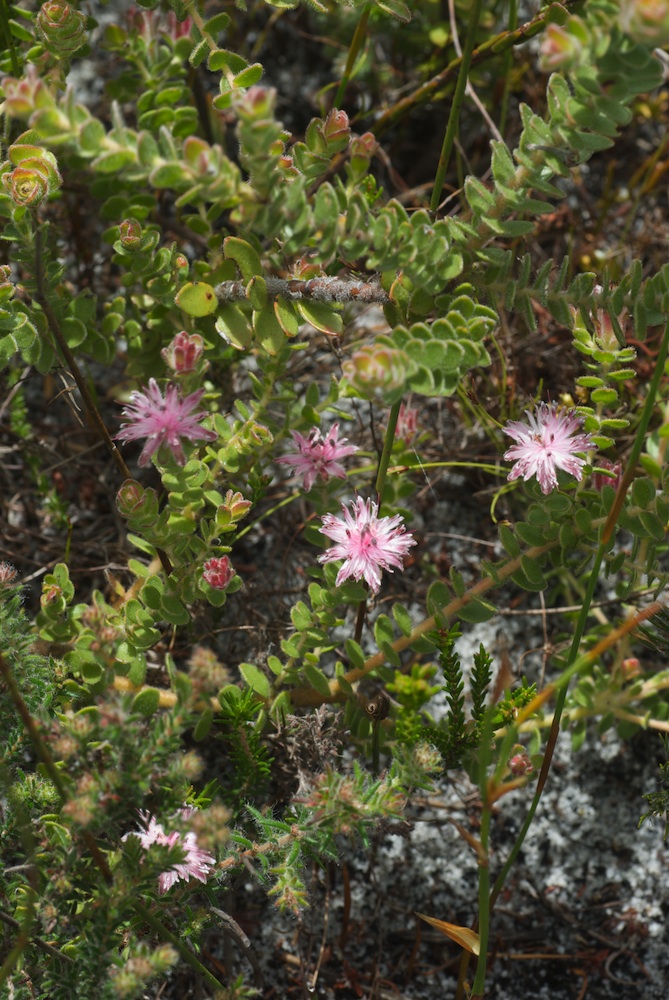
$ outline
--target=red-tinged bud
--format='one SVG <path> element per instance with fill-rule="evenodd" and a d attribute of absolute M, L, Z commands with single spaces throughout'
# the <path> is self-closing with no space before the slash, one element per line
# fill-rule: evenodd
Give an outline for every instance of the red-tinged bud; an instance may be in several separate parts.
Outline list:
<path fill-rule="evenodd" d="M 378 144 L 374 136 L 370 131 L 360 136 L 355 136 L 351 139 L 350 146 L 350 169 L 355 179 L 359 179 L 365 175 L 369 167 L 370 163 L 378 148 Z"/>
<path fill-rule="evenodd" d="M 9 562 L 2 560 L 4 561 L 0 561 L 0 588 L 5 588 L 11 586 L 17 576 L 17 570 Z"/>
<path fill-rule="evenodd" d="M 31 161 L 24 161 L 24 165 L 15 167 L 11 172 L 3 174 L 2 178 L 3 184 L 16 206 L 26 206 L 37 207 L 49 193 L 49 185 L 47 176 L 41 170 L 25 165 Z"/>
<path fill-rule="evenodd" d="M 183 153 L 185 161 L 198 176 L 204 176 L 213 169 L 211 154 L 211 148 L 207 142 L 195 136 L 189 136 L 184 140 L 183 147 Z"/>
<path fill-rule="evenodd" d="M 509 769 L 514 776 L 521 777 L 531 773 L 535 769 L 528 753 L 522 745 L 516 745 L 513 749 L 512 755 L 508 762 Z"/>
<path fill-rule="evenodd" d="M 54 583 L 44 590 L 41 596 L 40 601 L 41 606 L 45 608 L 63 598 L 63 592 L 61 587 Z"/>
<path fill-rule="evenodd" d="M 619 461 L 614 463 L 603 457 L 597 460 L 597 468 L 593 470 L 592 483 L 595 488 L 600 491 L 607 485 L 617 490 L 622 477 L 622 465 Z M 608 471 L 611 475 L 606 475 Z"/>
<path fill-rule="evenodd" d="M 552 21 L 547 25 L 542 37 L 540 48 L 539 67 L 542 72 L 549 73 L 557 71 L 565 71 L 573 68 L 578 65 L 583 55 L 588 55 L 589 32 L 583 21 L 577 16 L 570 16 L 563 26 Z"/>
<path fill-rule="evenodd" d="M 180 331 L 166 348 L 162 349 L 161 354 L 166 364 L 175 372 L 179 374 L 189 373 L 197 370 L 204 348 L 203 338 L 197 334 L 190 335 L 185 331 Z"/>
<path fill-rule="evenodd" d="M 46 84 L 38 77 L 36 67 L 31 64 L 27 64 L 23 79 L 5 77 L 2 81 L 2 87 L 4 94 L 5 111 L 10 117 L 21 118 L 28 118 L 34 110 L 54 107 L 54 100 Z"/>
<path fill-rule="evenodd" d="M 406 374 L 410 367 L 409 359 L 405 352 L 378 342 L 356 352 L 348 359 L 343 362 L 342 369 L 345 376 L 354 388 L 367 398 L 372 398 L 395 392 L 405 386 Z"/>
<path fill-rule="evenodd" d="M 323 268 L 321 264 L 311 261 L 306 257 L 301 257 L 296 260 L 293 266 L 293 277 L 300 280 L 309 280 L 315 277 L 319 277 L 323 275 Z"/>
<path fill-rule="evenodd" d="M 348 140 L 350 129 L 348 116 L 345 112 L 332 108 L 323 122 L 322 132 L 328 143 L 333 140 L 340 140 L 343 136 Z"/>
<path fill-rule="evenodd" d="M 133 250 L 140 248 L 142 241 L 142 225 L 136 220 L 131 218 L 123 221 L 119 227 L 119 238 L 121 243 L 126 249 Z"/>
<path fill-rule="evenodd" d="M 116 505 L 119 512 L 122 516 L 127 518 L 140 514 L 144 515 L 157 516 L 158 506 L 157 493 L 151 488 L 145 488 L 137 481 L 128 478 L 122 485 L 116 494 Z"/>
<path fill-rule="evenodd" d="M 622 0 L 620 7 L 619 20 L 621 28 L 635 41 L 650 48 L 663 47 L 669 44 L 669 0 Z"/>
<path fill-rule="evenodd" d="M 69 57 L 86 43 L 86 15 L 62 0 L 51 0 L 42 5 L 36 19 L 36 26 L 45 46 L 49 52 L 60 57 Z"/>
<path fill-rule="evenodd" d="M 280 172 L 287 178 L 295 177 L 299 176 L 299 170 L 295 167 L 293 157 L 289 155 L 285 154 L 278 158 L 277 162 L 277 166 Z"/>
<path fill-rule="evenodd" d="M 239 92 L 233 96 L 233 106 L 240 119 L 247 121 L 254 121 L 273 118 L 276 96 L 276 92 L 274 88 L 257 85 L 251 87 L 245 92 Z"/>
<path fill-rule="evenodd" d="M 624 682 L 628 682 L 634 679 L 642 673 L 640 661 L 637 657 L 628 657 L 623 660 L 621 667 Z"/>
<path fill-rule="evenodd" d="M 166 23 L 165 27 L 161 28 L 161 33 L 167 36 L 173 41 L 177 41 L 181 38 L 186 37 L 190 37 L 193 24 L 192 18 L 188 16 L 182 21 L 178 20 L 174 11 L 170 10 L 167 14 Z"/>
<path fill-rule="evenodd" d="M 225 590 L 235 574 L 235 571 L 227 556 L 210 558 L 204 565 L 202 576 L 206 583 L 215 590 Z"/>

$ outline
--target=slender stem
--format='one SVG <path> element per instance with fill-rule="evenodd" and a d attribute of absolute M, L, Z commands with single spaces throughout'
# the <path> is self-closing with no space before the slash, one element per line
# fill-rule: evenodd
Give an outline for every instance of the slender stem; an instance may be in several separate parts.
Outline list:
<path fill-rule="evenodd" d="M 344 98 L 347 87 L 358 55 L 366 36 L 368 22 L 372 6 L 369 2 L 363 10 L 355 30 L 350 46 L 344 71 L 335 96 L 333 104 L 334 108 L 339 109 L 340 105 Z"/>
<path fill-rule="evenodd" d="M 504 135 L 508 110 L 511 85 L 511 70 L 513 54 L 512 48 L 507 48 L 504 54 L 502 64 L 502 78 L 504 82 L 499 123 L 499 132 Z M 509 0 L 508 27 L 509 32 L 515 31 L 518 25 L 518 21 L 517 0 Z"/>
<path fill-rule="evenodd" d="M 213 988 L 217 990 L 225 991 L 223 984 L 202 964 L 188 947 L 183 940 L 171 933 L 157 917 L 141 902 L 137 901 L 133 903 L 133 910 L 164 940 L 172 944 L 182 958 Z"/>
<path fill-rule="evenodd" d="M 490 925 L 489 890 L 490 875 L 489 870 L 489 847 L 492 806 L 490 802 L 485 802 L 481 814 L 480 840 L 482 857 L 479 858 L 478 878 L 479 882 L 479 954 L 475 978 L 472 989 L 471 1000 L 476 1000 L 477 996 L 482 998 L 487 964 L 487 951 Z"/>
<path fill-rule="evenodd" d="M 67 793 L 62 778 L 31 714 L 22 696 L 12 671 L 5 657 L 0 652 L 0 673 L 27 731 L 36 753 L 63 802 L 67 799 Z"/>
<path fill-rule="evenodd" d="M 612 535 L 623 504 L 626 493 L 635 474 L 637 462 L 643 447 L 669 350 L 669 320 L 664 332 L 660 349 L 630 456 L 613 505 L 602 530 L 600 541 L 576 626 L 567 662 L 567 668 L 561 679 L 563 683 L 558 693 L 553 720 L 534 797 L 525 820 L 508 858 L 497 879 L 491 897 L 491 909 L 494 904 L 504 884 L 510 870 L 520 850 L 538 807 L 547 779 L 560 728 L 560 724 L 568 689 L 568 681 L 578 664 L 578 650 L 583 635 L 606 548 Z"/>
<path fill-rule="evenodd" d="M 391 406 L 384 441 L 382 452 L 379 462 L 375 484 L 375 489 L 378 495 L 379 506 L 382 501 L 383 492 L 396 430 L 397 421 L 402 401 L 400 400 Z"/>
<path fill-rule="evenodd" d="M 46 318 L 51 333 L 66 364 L 76 383 L 89 416 L 125 481 L 132 478 L 131 474 L 119 450 L 110 435 L 90 392 L 88 385 L 68 344 L 55 313 L 51 306 L 46 290 L 43 254 L 43 227 L 37 226 L 34 233 L 35 247 L 35 269 L 36 297 Z M 172 571 L 172 567 L 168 556 L 161 548 L 155 549 L 167 577 Z"/>
<path fill-rule="evenodd" d="M 429 209 L 435 214 L 441 200 L 441 193 L 459 123 L 460 112 L 465 93 L 478 26 L 482 8 L 482 0 L 473 0 L 465 44 L 450 112 L 441 152 Z"/>

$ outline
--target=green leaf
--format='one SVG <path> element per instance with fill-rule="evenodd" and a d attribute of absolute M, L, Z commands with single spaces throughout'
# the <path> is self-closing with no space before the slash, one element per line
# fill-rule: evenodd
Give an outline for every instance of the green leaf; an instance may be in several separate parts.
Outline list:
<path fill-rule="evenodd" d="M 293 625 L 297 631 L 304 631 L 313 624 L 313 617 L 311 612 L 305 603 L 300 600 L 291 610 L 290 615 Z"/>
<path fill-rule="evenodd" d="M 344 644 L 346 652 L 352 667 L 356 669 L 361 669 L 364 665 L 366 658 L 365 654 L 360 645 L 352 639 L 347 639 Z"/>
<path fill-rule="evenodd" d="M 244 680 L 249 687 L 263 698 L 269 698 L 271 691 L 270 683 L 267 677 L 256 665 L 249 663 L 240 663 L 239 670 Z"/>
<path fill-rule="evenodd" d="M 252 278 L 263 274 L 262 264 L 259 255 L 249 243 L 237 237 L 226 237 L 223 242 L 225 258 L 234 260 L 240 272 L 245 283 L 250 282 Z"/>
<path fill-rule="evenodd" d="M 341 334 L 343 330 L 343 322 L 342 317 L 335 306 L 326 303 L 298 301 L 295 304 L 298 311 L 304 320 L 316 329 L 326 334 L 335 335 Z"/>
<path fill-rule="evenodd" d="M 322 671 L 314 665 L 306 663 L 303 667 L 303 672 L 308 682 L 322 697 L 327 698 L 331 695 L 330 685 L 328 679 Z"/>
<path fill-rule="evenodd" d="M 409 636 L 412 631 L 412 624 L 411 617 L 406 609 L 398 603 L 392 605 L 392 611 L 393 617 L 402 632 L 405 636 Z"/>
<path fill-rule="evenodd" d="M 160 699 L 160 691 L 152 687 L 147 687 L 138 693 L 133 700 L 132 705 L 132 710 L 146 717 L 153 715 L 159 709 Z"/>
<path fill-rule="evenodd" d="M 517 557 L 520 552 L 520 547 L 517 539 L 512 529 L 506 524 L 500 523 L 498 529 L 501 542 L 506 552 L 513 558 Z"/>
<path fill-rule="evenodd" d="M 213 709 L 207 708 L 202 713 L 193 730 L 193 737 L 196 741 L 200 741 L 206 738 L 210 731 L 214 720 L 214 714 Z"/>
<path fill-rule="evenodd" d="M 521 569 L 529 581 L 537 588 L 544 589 L 546 585 L 546 581 L 541 568 L 537 561 L 524 554 L 521 558 Z"/>
<path fill-rule="evenodd" d="M 642 477 L 635 480 L 631 487 L 630 494 L 633 505 L 648 509 L 655 499 L 656 493 L 656 486 L 652 479 L 646 477 Z"/>
<path fill-rule="evenodd" d="M 217 309 L 218 303 L 214 287 L 204 282 L 188 282 L 182 286 L 175 298 L 175 304 L 188 315 L 198 318 L 213 314 Z"/>
<path fill-rule="evenodd" d="M 488 602 L 479 599 L 470 601 L 459 610 L 458 614 L 461 619 L 470 623 L 481 623 L 489 620 L 497 614 L 498 610 L 496 606 Z"/>

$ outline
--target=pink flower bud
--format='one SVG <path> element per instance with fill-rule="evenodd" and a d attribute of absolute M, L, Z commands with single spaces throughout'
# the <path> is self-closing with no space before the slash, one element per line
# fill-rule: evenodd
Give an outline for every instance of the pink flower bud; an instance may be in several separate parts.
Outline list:
<path fill-rule="evenodd" d="M 516 745 L 513 749 L 513 753 L 508 762 L 509 769 L 514 776 L 519 777 L 529 774 L 535 769 L 528 753 L 522 745 Z"/>
<path fill-rule="evenodd" d="M 202 575 L 206 583 L 215 590 L 225 590 L 235 574 L 235 571 L 226 555 L 222 557 L 213 557 L 205 562 Z"/>
<path fill-rule="evenodd" d="M 17 574 L 17 570 L 9 562 L 2 560 L 4 561 L 0 561 L 0 588 L 10 586 L 16 578 Z"/>
<path fill-rule="evenodd" d="M 333 108 L 326 117 L 323 124 L 323 134 L 328 142 L 344 137 L 348 138 L 349 132 L 349 121 L 347 113 Z"/>
<path fill-rule="evenodd" d="M 190 335 L 185 331 L 180 331 L 166 348 L 162 349 L 161 354 L 166 364 L 175 372 L 181 374 L 192 372 L 197 370 L 204 348 L 203 338 L 197 334 Z"/>
<path fill-rule="evenodd" d="M 607 485 L 613 487 L 616 491 L 622 477 L 622 466 L 620 462 L 612 462 L 606 458 L 602 457 L 597 459 L 597 465 L 599 469 L 608 471 L 612 474 L 607 476 L 605 472 L 593 470 L 592 483 L 595 488 L 600 491 Z"/>

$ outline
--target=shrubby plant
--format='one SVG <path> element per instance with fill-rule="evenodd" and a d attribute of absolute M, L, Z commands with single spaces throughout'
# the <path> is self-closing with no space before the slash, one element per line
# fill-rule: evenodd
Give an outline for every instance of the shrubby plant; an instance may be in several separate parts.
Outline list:
<path fill-rule="evenodd" d="M 221 925 L 246 955 L 245 935 L 222 906 L 227 874 L 252 865 L 275 905 L 298 913 L 308 905 L 306 862 L 334 860 L 349 838 L 365 844 L 379 824 L 401 818 L 413 794 L 464 768 L 480 791 L 482 825 L 472 837 L 480 862 L 478 931 L 428 919 L 477 959 L 470 996 L 483 997 L 492 910 L 538 807 L 561 722 L 569 721 L 576 747 L 593 717 L 627 735 L 643 724 L 667 729 L 666 672 L 643 674 L 629 647 L 636 626 L 660 612 L 668 505 L 665 459 L 669 265 L 651 273 L 636 260 L 614 277 L 606 268 L 574 274 L 573 260 L 535 260 L 531 239 L 538 222 L 564 195 L 569 172 L 612 144 L 631 121 L 635 102 L 660 84 L 668 15 L 660 3 L 595 1 L 545 6 L 528 25 L 502 24 L 493 39 L 482 30 L 483 2 L 461 5 L 464 54 L 358 133 L 344 108 L 367 30 L 422 18 L 420 5 L 391 0 L 335 5 L 312 2 L 321 37 L 331 28 L 352 38 L 337 93 L 322 94 L 323 112 L 294 137 L 277 117 L 278 95 L 235 26 L 241 10 L 210 17 L 196 0 L 147 1 L 117 15 L 55 0 L 41 5 L 3 6 L 2 264 L 0 286 L 0 358 L 13 387 L 13 425 L 28 435 L 32 402 L 19 380 L 21 370 L 69 373 L 88 422 L 114 461 L 116 507 L 134 550 L 124 582 L 110 574 L 105 592 L 74 589 L 75 548 L 44 573 L 40 611 L 32 622 L 10 565 L 0 566 L 4 734 L 1 917 L 11 934 L 0 977 L 13 997 L 136 997 L 180 962 L 190 963 L 213 996 L 253 996 L 254 984 L 221 976 L 201 955 L 206 930 Z M 496 523 L 504 557 L 481 565 L 481 579 L 440 578 L 412 525 L 423 400 L 450 398 L 468 420 L 463 384 L 498 352 L 497 325 L 512 311 L 533 330 L 538 306 L 571 331 L 576 379 L 559 398 L 500 383 L 499 422 L 474 404 L 475 418 L 500 458 L 484 467 L 496 492 L 490 524 L 502 498 L 509 515 Z M 584 581 L 570 639 L 541 690 L 526 681 L 493 700 L 490 650 L 461 665 L 457 630 L 495 617 L 498 588 L 548 593 L 555 604 L 574 580 Z M 205 620 L 224 621 L 258 567 L 245 569 L 239 554 L 250 531 L 277 532 L 281 507 L 299 498 L 309 550 L 279 646 L 236 662 L 208 638 Z M 539 67 L 549 75 L 542 114 L 521 103 L 516 145 L 493 139 L 487 177 L 466 176 L 457 206 L 440 207 L 467 79 L 481 64 L 509 68 L 505 52 L 539 35 Z M 452 107 L 429 206 L 409 209 L 383 192 L 375 167 L 386 127 L 452 82 Z M 527 786 L 534 792 L 517 842 L 492 885 L 488 863 L 493 809 L 508 792 Z M 99 246 L 89 258 L 96 280 L 84 281 L 67 209 L 80 198 Z M 73 66 L 90 59 L 115 61 L 101 102 L 69 83 Z M 602 578 L 624 606 L 620 624 L 592 623 L 589 611 Z M 635 346 L 656 326 L 663 330 L 646 382 L 636 381 Z M 381 331 L 351 339 L 344 335 L 362 309 L 383 310 Z M 280 790 L 278 756 L 291 760 L 297 791 Z M 437 693 L 446 697 L 447 715 L 435 720 L 430 704 Z M 286 499 L 272 507 L 268 489 L 279 479 Z M 408 597 L 381 611 L 389 589 Z M 377 445 L 352 414 L 368 415 Z M 279 12 L 298 3 L 265 1 Z M 107 392 L 124 408 L 103 405 Z"/>

